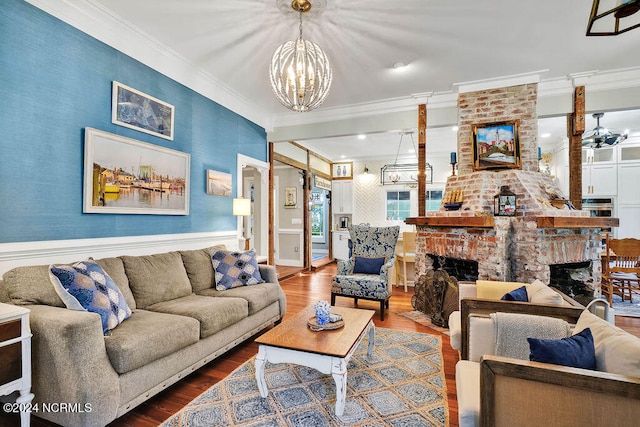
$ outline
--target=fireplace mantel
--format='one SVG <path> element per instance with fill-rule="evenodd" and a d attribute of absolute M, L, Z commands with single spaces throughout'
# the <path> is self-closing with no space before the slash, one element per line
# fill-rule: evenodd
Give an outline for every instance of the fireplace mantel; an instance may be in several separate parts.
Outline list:
<path fill-rule="evenodd" d="M 412 217 L 405 220 L 407 224 L 420 226 L 443 227 L 453 227 L 494 228 L 494 217 L 490 216 L 427 216 L 425 217 Z M 579 217 L 557 216 L 539 216 L 535 218 L 537 224 L 537 228 L 610 228 L 619 226 L 619 219 L 607 217 Z M 514 217 L 527 219 L 532 217 Z"/>

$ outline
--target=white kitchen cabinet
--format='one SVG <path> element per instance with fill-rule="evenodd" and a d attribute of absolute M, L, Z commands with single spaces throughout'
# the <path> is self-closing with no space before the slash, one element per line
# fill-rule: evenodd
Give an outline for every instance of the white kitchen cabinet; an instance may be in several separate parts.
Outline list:
<path fill-rule="evenodd" d="M 618 203 L 623 204 L 640 204 L 640 162 L 635 162 L 631 163 L 622 163 L 617 165 L 618 177 Z"/>
<path fill-rule="evenodd" d="M 616 235 L 617 238 L 640 238 L 640 223 L 637 218 L 640 218 L 640 205 L 618 205 L 617 210 L 617 216 L 620 222 Z"/>
<path fill-rule="evenodd" d="M 617 169 L 615 164 L 605 164 L 593 163 L 582 167 L 582 192 L 583 198 L 586 198 L 596 196 L 615 196 L 618 190 Z"/>
<path fill-rule="evenodd" d="M 349 251 L 348 242 L 350 237 L 348 232 L 344 231 L 332 231 L 332 249 L 334 258 L 340 260 L 345 260 L 349 259 Z"/>
<path fill-rule="evenodd" d="M 353 211 L 353 180 L 339 180 L 341 181 L 334 180 L 332 183 L 332 212 L 335 214 L 351 214 Z"/>

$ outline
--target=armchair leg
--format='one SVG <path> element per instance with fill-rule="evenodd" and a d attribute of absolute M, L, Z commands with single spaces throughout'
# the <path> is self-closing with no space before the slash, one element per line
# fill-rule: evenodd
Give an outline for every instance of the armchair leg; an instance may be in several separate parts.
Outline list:
<path fill-rule="evenodd" d="M 335 306 L 336 295 L 335 293 L 331 293 L 331 299 L 330 304 L 331 306 Z"/>
<path fill-rule="evenodd" d="M 384 321 L 385 307 L 385 300 L 381 300 L 380 303 L 380 309 L 381 321 Z"/>

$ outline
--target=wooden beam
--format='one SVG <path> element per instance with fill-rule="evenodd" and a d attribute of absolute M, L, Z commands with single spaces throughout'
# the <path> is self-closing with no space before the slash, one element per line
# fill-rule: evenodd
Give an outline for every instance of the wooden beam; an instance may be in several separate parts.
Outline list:
<path fill-rule="evenodd" d="M 574 206 L 578 209 L 582 209 L 582 139 L 581 134 L 575 135 L 573 130 L 574 114 L 567 114 L 567 131 L 569 142 L 569 199 Z"/>
<path fill-rule="evenodd" d="M 268 174 L 269 174 L 268 214 L 268 265 L 275 265 L 274 248 L 275 250 L 274 241 L 275 238 L 274 233 L 274 195 L 273 197 L 274 189 L 274 143 L 269 141 L 269 147 L 268 145 L 270 166 Z"/>
<path fill-rule="evenodd" d="M 426 205 L 425 207 L 426 199 L 426 129 L 427 117 L 426 104 L 419 104 L 418 107 L 418 181 L 418 216 L 425 216 L 426 212 Z"/>
<path fill-rule="evenodd" d="M 574 91 L 574 102 L 573 129 L 573 135 L 582 135 L 585 131 L 585 86 L 577 86 Z"/>

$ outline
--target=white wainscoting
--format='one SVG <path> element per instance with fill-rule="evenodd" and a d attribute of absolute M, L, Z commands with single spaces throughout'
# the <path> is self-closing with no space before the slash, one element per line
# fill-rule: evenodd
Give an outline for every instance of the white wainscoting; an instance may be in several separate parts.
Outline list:
<path fill-rule="evenodd" d="M 65 263 L 78 261 L 92 257 L 96 259 L 126 255 L 146 255 L 178 250 L 200 249 L 224 243 L 229 249 L 238 249 L 239 244 L 236 230 L 232 231 L 157 235 L 65 240 L 26 242 L 0 244 L 0 275 L 15 267 L 29 265 L 45 265 L 55 263 Z"/>

